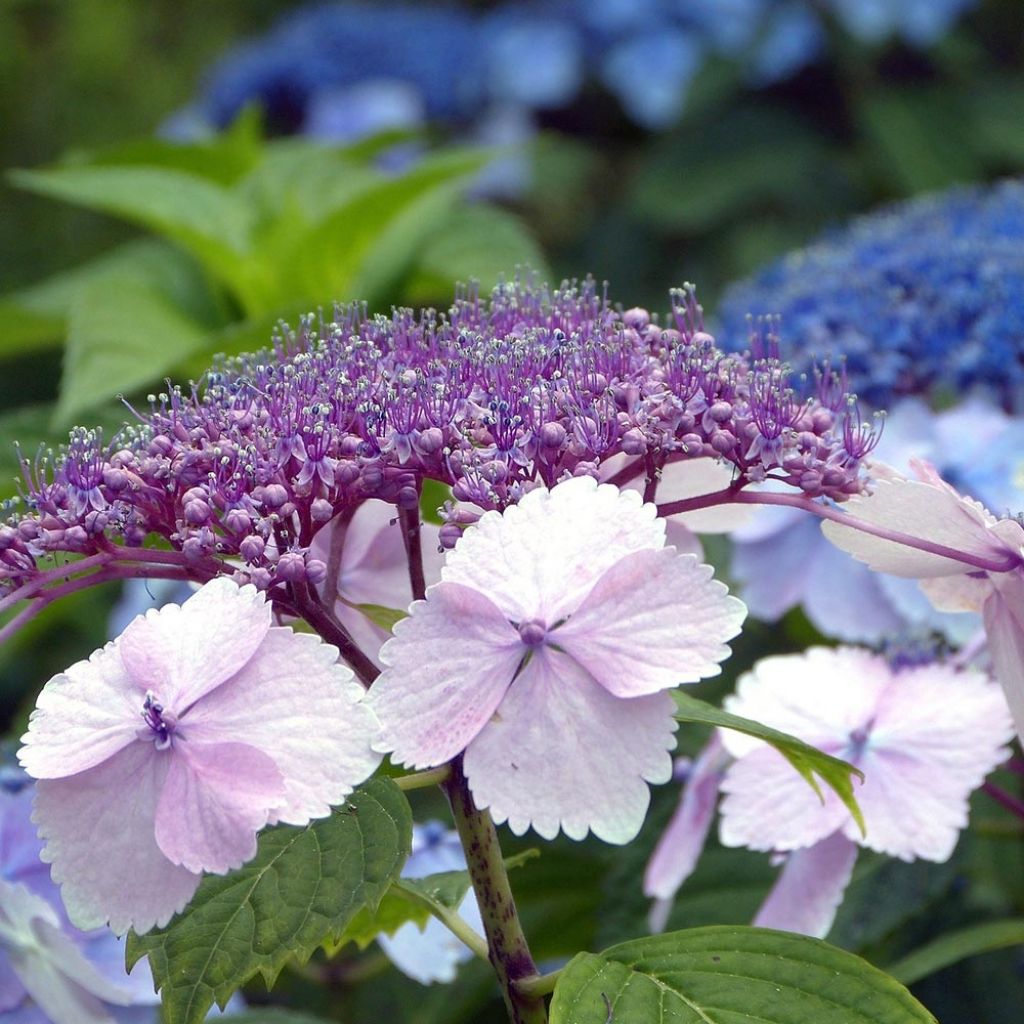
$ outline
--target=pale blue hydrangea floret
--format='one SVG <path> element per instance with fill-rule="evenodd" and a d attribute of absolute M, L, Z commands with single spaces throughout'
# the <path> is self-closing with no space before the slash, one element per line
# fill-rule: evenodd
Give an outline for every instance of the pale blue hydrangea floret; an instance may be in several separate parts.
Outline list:
<path fill-rule="evenodd" d="M 1008 181 L 994 187 L 959 189 L 895 206 L 860 219 L 803 250 L 791 254 L 728 291 L 718 311 L 725 347 L 744 348 L 748 340 L 747 314 L 779 314 L 787 344 L 786 356 L 797 370 L 809 371 L 815 360 L 843 353 L 850 390 L 876 408 L 888 407 L 902 394 L 959 396 L 977 389 L 997 399 L 1008 412 L 1024 408 L 1024 182 Z"/>

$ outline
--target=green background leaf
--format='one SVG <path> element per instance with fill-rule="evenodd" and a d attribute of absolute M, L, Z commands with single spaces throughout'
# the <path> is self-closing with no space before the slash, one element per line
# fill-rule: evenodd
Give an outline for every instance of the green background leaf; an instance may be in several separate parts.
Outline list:
<path fill-rule="evenodd" d="M 981 924 L 948 933 L 909 954 L 890 966 L 889 971 L 893 976 L 906 984 L 911 984 L 933 973 L 969 957 L 1010 946 L 1024 945 L 1024 919 L 1012 919 Z"/>

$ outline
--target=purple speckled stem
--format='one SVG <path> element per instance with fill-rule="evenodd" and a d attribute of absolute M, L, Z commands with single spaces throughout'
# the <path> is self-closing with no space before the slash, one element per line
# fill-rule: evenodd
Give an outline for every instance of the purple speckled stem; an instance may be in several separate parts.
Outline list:
<path fill-rule="evenodd" d="M 989 572 L 1005 572 L 1013 570 L 1021 564 L 1018 558 L 1009 556 L 1001 559 L 991 559 L 973 555 L 905 533 L 895 531 L 860 520 L 855 516 L 799 495 L 764 492 L 739 491 L 729 488 L 721 491 L 668 503 L 658 506 L 659 514 L 665 516 L 725 504 L 771 505 L 796 508 L 847 527 L 905 546 L 957 561 L 971 568 Z"/>
<path fill-rule="evenodd" d="M 487 939 L 489 958 L 499 981 L 511 1024 L 547 1024 L 547 1014 L 543 997 L 524 993 L 515 986 L 519 980 L 536 978 L 538 973 L 519 920 L 496 830 L 489 813 L 476 807 L 463 772 L 460 757 L 453 762 L 451 775 L 444 785 L 462 844 Z"/>

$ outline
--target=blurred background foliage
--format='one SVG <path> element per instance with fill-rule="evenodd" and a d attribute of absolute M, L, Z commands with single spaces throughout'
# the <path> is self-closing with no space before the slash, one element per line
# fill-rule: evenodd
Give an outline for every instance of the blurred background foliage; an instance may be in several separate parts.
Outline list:
<path fill-rule="evenodd" d="M 30 453 L 41 442 L 56 443 L 74 421 L 118 426 L 128 414 L 116 396 L 142 402 L 168 376 L 197 379 L 214 354 L 266 345 L 277 320 L 354 298 L 385 311 L 391 303 L 447 305 L 454 281 L 476 276 L 484 287 L 526 263 L 555 278 L 592 274 L 610 280 L 615 300 L 662 309 L 668 286 L 693 279 L 709 312 L 726 285 L 879 204 L 960 183 L 986 183 L 1024 170 L 1024 13 L 1018 0 L 959 2 L 717 0 L 706 4 L 661 2 L 439 3 L 400 9 L 391 4 L 306 9 L 280 0 L 5 0 L 0 6 L 0 225 L 0 498 L 15 492 L 14 438 Z M 940 932 L 1024 913 L 1024 846 L 1016 819 L 979 793 L 972 830 L 948 865 L 904 864 L 864 857 L 831 939 L 887 968 Z M 515 883 L 537 955 L 549 961 L 632 937 L 645 930 L 639 875 L 676 796 L 662 786 L 640 841 L 625 850 L 559 841 L 517 872 Z M 334 1020 L 452 1024 L 498 1019 L 488 970 L 470 963 L 454 985 L 422 989 L 369 950 L 285 975 L 275 998 Z M 17 726 L 41 681 L 103 641 L 113 591 L 60 604 L 0 653 L 2 717 Z M 1024 997 L 1024 965 L 1019 946 L 978 956 L 924 977 L 914 989 L 944 1024 L 1019 1024 Z M 713 847 L 681 895 L 670 926 L 748 922 L 773 877 L 765 857 Z M 707 698 L 726 692 L 740 671 L 768 650 L 796 650 L 819 638 L 797 610 L 777 630 L 751 623 L 720 681 L 700 688 Z M 443 811 L 417 793 L 420 816 Z M 697 750 L 701 736 L 687 731 L 684 753 Z M 330 51 L 335 37 L 346 41 L 345 60 Z M 328 978 L 332 1004 L 310 976 Z"/>

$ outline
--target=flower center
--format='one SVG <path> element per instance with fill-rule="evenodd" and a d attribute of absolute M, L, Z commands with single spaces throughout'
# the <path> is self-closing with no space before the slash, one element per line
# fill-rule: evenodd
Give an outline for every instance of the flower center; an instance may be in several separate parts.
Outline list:
<path fill-rule="evenodd" d="M 147 691 L 141 714 L 146 724 L 151 731 L 157 750 L 164 750 L 170 747 L 172 735 L 177 723 L 176 717 L 172 712 L 165 710 L 151 691 Z"/>
<path fill-rule="evenodd" d="M 542 644 L 546 638 L 548 631 L 546 626 L 543 622 L 534 619 L 521 622 L 518 626 L 518 630 L 520 637 L 525 645 L 529 647 L 536 647 Z"/>

